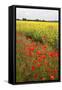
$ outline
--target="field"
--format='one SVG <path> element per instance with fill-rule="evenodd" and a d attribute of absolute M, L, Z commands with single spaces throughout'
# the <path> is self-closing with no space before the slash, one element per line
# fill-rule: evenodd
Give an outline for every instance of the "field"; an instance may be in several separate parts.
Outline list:
<path fill-rule="evenodd" d="M 58 38 L 58 22 L 50 22 L 42 21 L 44 22 L 38 21 L 26 21 L 16 20 L 16 82 L 21 82 L 36 81 L 42 81 L 53 80 L 57 80 L 59 79 L 58 72 L 59 74 L 58 66 L 59 68 L 58 62 L 59 64 L 59 53 Z"/>

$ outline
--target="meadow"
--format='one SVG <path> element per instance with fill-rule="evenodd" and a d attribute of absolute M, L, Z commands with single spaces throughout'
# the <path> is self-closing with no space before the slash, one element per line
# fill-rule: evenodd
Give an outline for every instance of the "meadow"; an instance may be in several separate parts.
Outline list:
<path fill-rule="evenodd" d="M 43 81 L 54 80 L 58 80 L 59 78 L 58 74 L 59 72 L 58 68 L 59 66 L 59 53 L 58 38 L 58 22 L 52 22 L 48 21 L 50 22 L 42 21 L 28 21 L 16 20 L 16 82 L 22 82 L 37 81 Z"/>

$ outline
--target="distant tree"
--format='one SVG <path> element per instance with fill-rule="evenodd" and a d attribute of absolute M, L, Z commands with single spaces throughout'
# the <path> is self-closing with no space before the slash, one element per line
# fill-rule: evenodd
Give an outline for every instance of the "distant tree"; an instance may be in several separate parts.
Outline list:
<path fill-rule="evenodd" d="M 21 19 L 26 21 L 28 19 L 25 18 Z"/>
<path fill-rule="evenodd" d="M 20 20 L 22 19 L 18 19 L 16 20 Z"/>
<path fill-rule="evenodd" d="M 35 19 L 35 21 L 41 21 L 39 19 Z"/>
<path fill-rule="evenodd" d="M 44 19 L 41 21 L 46 21 Z"/>

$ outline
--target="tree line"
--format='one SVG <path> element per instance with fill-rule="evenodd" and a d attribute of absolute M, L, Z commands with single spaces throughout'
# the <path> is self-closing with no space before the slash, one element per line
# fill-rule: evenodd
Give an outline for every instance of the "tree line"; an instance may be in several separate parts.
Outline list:
<path fill-rule="evenodd" d="M 44 20 L 36 19 L 32 20 L 32 19 L 23 18 L 21 19 L 16 19 L 18 20 L 29 21 L 44 21 L 48 22 L 49 20 L 46 20 L 42 19 Z M 54 21 L 49 21 L 51 22 L 57 22 L 55 19 Z"/>

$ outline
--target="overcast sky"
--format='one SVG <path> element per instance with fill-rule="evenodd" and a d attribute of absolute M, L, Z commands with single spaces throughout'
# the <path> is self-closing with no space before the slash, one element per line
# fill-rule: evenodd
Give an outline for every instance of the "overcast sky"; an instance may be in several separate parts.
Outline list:
<path fill-rule="evenodd" d="M 16 19 L 22 19 L 23 18 L 35 20 L 36 19 L 45 20 L 54 21 L 54 20 L 58 21 L 58 10 L 54 10 L 40 9 L 29 9 L 25 8 L 27 9 L 23 8 L 16 8 Z"/>

